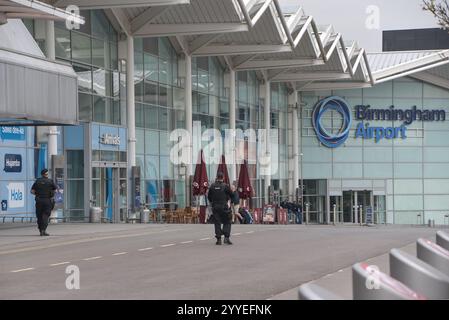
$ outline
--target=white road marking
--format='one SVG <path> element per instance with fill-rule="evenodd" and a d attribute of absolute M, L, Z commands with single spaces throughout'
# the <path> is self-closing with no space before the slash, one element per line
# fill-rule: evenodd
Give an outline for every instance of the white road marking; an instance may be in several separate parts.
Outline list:
<path fill-rule="evenodd" d="M 128 253 L 126 252 L 121 252 L 112 254 L 114 256 L 124 255 Z"/>
<path fill-rule="evenodd" d="M 146 248 L 138 249 L 138 251 L 146 251 L 154 249 L 152 248 L 154 247 L 150 247 Z"/>
<path fill-rule="evenodd" d="M 11 271 L 12 273 L 16 273 L 21 272 L 34 270 L 36 268 L 24 268 L 26 269 L 22 269 Z"/>
<path fill-rule="evenodd" d="M 50 266 L 56 266 L 68 264 L 71 262 L 62 262 L 58 263 L 50 264 Z"/>
<path fill-rule="evenodd" d="M 343 269 L 342 269 L 337 271 L 340 273 L 344 271 Z"/>
<path fill-rule="evenodd" d="M 185 241 L 183 242 L 180 243 L 183 244 L 193 243 L 193 241 Z"/>
<path fill-rule="evenodd" d="M 204 238 L 198 240 L 200 241 L 202 241 L 211 240 L 211 238 L 209 237 L 208 238 Z"/>
<path fill-rule="evenodd" d="M 249 231 L 245 233 L 250 234 L 254 233 L 254 231 L 253 231 Z"/>
<path fill-rule="evenodd" d="M 82 259 L 85 261 L 89 261 L 99 259 L 103 257 L 101 256 L 96 256 L 98 257 L 94 257 Z"/>
<path fill-rule="evenodd" d="M 128 234 L 112 236 L 107 236 L 94 238 L 82 239 L 71 241 L 55 243 L 50 245 L 37 246 L 18 249 L 4 251 L 0 251 L 0 255 L 32 251 L 43 249 L 47 249 L 62 246 L 85 243 L 96 241 L 115 239 L 120 239 L 127 238 L 138 237 L 156 234 L 159 234 L 163 232 L 175 232 L 185 230 L 189 230 L 184 228 L 185 229 L 174 229 L 159 231 L 155 231 L 143 233 L 133 234 Z"/>
<path fill-rule="evenodd" d="M 165 248 L 166 247 L 174 246 L 175 244 L 172 243 L 172 244 L 161 245 L 161 247 Z"/>
<path fill-rule="evenodd" d="M 231 235 L 236 236 L 241 235 L 241 233 L 240 233 L 235 233 Z"/>

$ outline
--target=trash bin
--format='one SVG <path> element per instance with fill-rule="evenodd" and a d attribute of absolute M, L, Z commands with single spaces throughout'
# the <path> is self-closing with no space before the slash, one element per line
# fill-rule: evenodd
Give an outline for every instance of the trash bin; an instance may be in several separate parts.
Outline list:
<path fill-rule="evenodd" d="M 91 223 L 100 223 L 101 221 L 102 211 L 101 207 L 90 207 L 89 218 L 90 218 L 89 221 Z"/>
<path fill-rule="evenodd" d="M 139 222 L 144 223 L 149 223 L 149 219 L 150 211 L 147 207 L 143 207 L 141 210 L 140 215 L 140 219 L 141 221 Z"/>

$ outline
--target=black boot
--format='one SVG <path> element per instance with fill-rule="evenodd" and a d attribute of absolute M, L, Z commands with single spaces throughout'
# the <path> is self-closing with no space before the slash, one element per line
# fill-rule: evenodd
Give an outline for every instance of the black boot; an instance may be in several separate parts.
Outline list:
<path fill-rule="evenodd" d="M 41 230 L 39 230 L 40 234 L 40 236 L 43 236 L 44 234 L 45 233 Z"/>
<path fill-rule="evenodd" d="M 43 236 L 51 236 L 45 231 L 47 230 L 43 230 L 41 234 Z"/>
<path fill-rule="evenodd" d="M 222 245 L 222 241 L 220 236 L 220 238 L 217 237 L 216 245 Z"/>
<path fill-rule="evenodd" d="M 233 244 L 230 240 L 229 238 L 225 238 L 224 241 L 225 244 L 232 245 Z"/>

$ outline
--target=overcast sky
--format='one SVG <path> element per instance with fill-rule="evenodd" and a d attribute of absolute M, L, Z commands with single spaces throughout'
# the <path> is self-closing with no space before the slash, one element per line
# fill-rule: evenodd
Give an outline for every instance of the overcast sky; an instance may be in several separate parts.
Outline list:
<path fill-rule="evenodd" d="M 422 10 L 421 6 L 422 0 L 279 0 L 283 8 L 283 12 L 294 12 L 298 7 L 302 6 L 306 13 L 313 16 L 318 25 L 323 25 L 330 24 L 334 25 L 335 31 L 342 33 L 345 40 L 355 40 L 369 52 L 378 52 L 382 51 L 382 30 L 388 30 L 426 28 L 438 27 L 435 19 L 431 13 Z M 375 29 L 377 20 L 379 29 Z"/>

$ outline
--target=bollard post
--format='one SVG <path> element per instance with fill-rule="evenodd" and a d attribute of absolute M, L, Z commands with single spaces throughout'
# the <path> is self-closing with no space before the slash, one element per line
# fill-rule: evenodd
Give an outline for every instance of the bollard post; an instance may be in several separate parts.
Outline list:
<path fill-rule="evenodd" d="M 356 300 L 425 300 L 426 298 L 412 290 L 402 283 L 394 279 L 388 275 L 380 271 L 377 267 L 368 265 L 367 263 L 358 263 L 353 265 L 352 270 L 353 292 L 353 299 Z"/>
<path fill-rule="evenodd" d="M 429 240 L 425 239 L 417 239 L 417 257 L 421 260 L 425 262 L 444 273 L 449 276 L 449 251 L 436 244 Z"/>
<path fill-rule="evenodd" d="M 310 204 L 308 203 L 306 203 L 306 225 L 310 224 L 309 223 L 309 208 Z"/>
<path fill-rule="evenodd" d="M 308 284 L 301 285 L 298 292 L 298 296 L 300 300 L 344 300 L 343 298 L 338 296 L 331 292 L 315 284 L 311 283 L 306 283 Z"/>
<path fill-rule="evenodd" d="M 397 249 L 392 249 L 389 254 L 390 262 L 390 273 L 392 277 L 414 290 L 425 296 L 429 299 L 449 299 L 449 277 L 440 271 L 421 260 L 409 254 Z"/>
<path fill-rule="evenodd" d="M 447 250 L 449 250 L 449 234 L 445 232 L 441 231 L 438 231 L 436 234 L 436 243 L 440 246 Z"/>
<path fill-rule="evenodd" d="M 337 222 L 337 206 L 338 205 L 334 204 L 334 227 Z"/>

